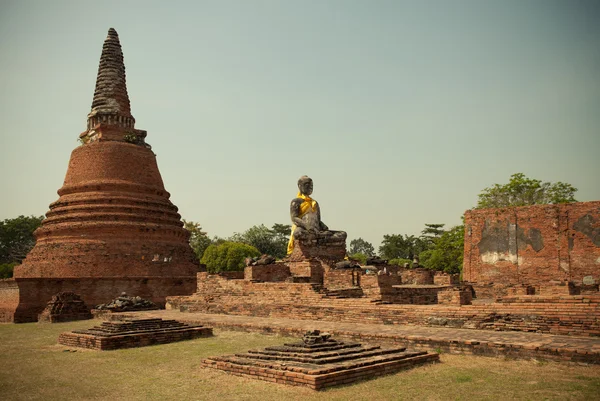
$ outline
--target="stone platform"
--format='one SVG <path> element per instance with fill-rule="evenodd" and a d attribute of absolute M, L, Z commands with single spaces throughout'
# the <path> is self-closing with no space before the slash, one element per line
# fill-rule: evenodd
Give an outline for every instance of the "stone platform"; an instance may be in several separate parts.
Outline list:
<path fill-rule="evenodd" d="M 202 362 L 205 367 L 220 369 L 232 374 L 289 385 L 306 386 L 315 390 L 320 390 L 325 388 L 380 376 L 425 363 L 439 361 L 439 355 L 420 351 L 408 351 L 403 347 L 383 348 L 379 346 L 363 346 L 358 343 L 337 341 L 330 338 L 328 334 L 322 335 L 317 331 L 306 333 L 302 341 L 274 347 L 268 347 L 261 351 L 251 350 L 244 354 L 229 355 L 208 358 Z"/>
<path fill-rule="evenodd" d="M 395 290 L 389 283 L 394 283 L 393 276 L 359 275 L 364 297 L 340 299 L 327 296 L 322 287 L 311 283 L 265 282 L 258 283 L 237 279 L 230 279 L 198 272 L 198 291 L 192 296 L 168 297 L 166 308 L 190 312 L 240 315 L 305 320 L 335 321 L 342 323 L 364 323 L 398 325 L 419 325 L 500 331 L 522 331 L 564 335 L 600 337 L 600 295 L 553 296 L 549 297 L 530 295 L 502 302 L 480 303 L 478 299 L 470 305 L 463 305 L 461 299 L 467 292 L 462 290 L 454 291 L 452 287 L 441 292 L 436 288 L 424 290 L 437 292 L 438 301 L 441 295 L 447 295 L 451 300 L 442 299 L 438 304 L 428 304 L 427 299 L 437 294 L 430 292 L 422 293 L 423 289 L 404 288 L 401 294 L 387 290 Z M 420 304 L 390 304 L 385 301 L 398 301 L 398 296 Z"/>
<path fill-rule="evenodd" d="M 212 329 L 198 324 L 189 324 L 174 320 L 165 320 L 158 318 L 132 318 L 119 321 L 105 321 L 100 325 L 87 330 L 79 330 L 62 333 L 59 337 L 58 342 L 63 345 L 101 350 L 113 350 L 117 349 L 139 347 L 158 344 L 164 344 L 179 341 L 212 336 Z"/>
<path fill-rule="evenodd" d="M 600 337 L 563 335 L 510 331 L 499 331 L 406 325 L 377 324 L 366 319 L 361 323 L 337 322 L 318 320 L 301 320 L 289 318 L 278 318 L 242 316 L 207 313 L 183 313 L 173 310 L 126 313 L 130 316 L 168 318 L 196 324 L 202 324 L 221 329 L 293 336 L 300 336 L 307 330 L 318 328 L 340 338 L 364 342 L 408 347 L 423 350 L 437 350 L 451 353 L 493 357 L 506 357 L 520 359 L 537 359 L 561 362 L 574 362 L 600 365 Z"/>

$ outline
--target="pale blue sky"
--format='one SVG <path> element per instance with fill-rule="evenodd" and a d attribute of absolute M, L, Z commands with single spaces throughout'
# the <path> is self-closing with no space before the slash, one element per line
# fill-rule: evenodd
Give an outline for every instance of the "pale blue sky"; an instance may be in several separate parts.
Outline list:
<path fill-rule="evenodd" d="M 331 228 L 346 230 L 350 239 L 362 237 L 378 246 L 384 234 L 418 234 L 425 223 L 459 224 L 463 212 L 476 204 L 478 192 L 495 183 L 505 183 L 515 171 L 546 181 L 566 181 L 579 188 L 578 200 L 600 200 L 600 1 L 501 0 L 445 1 L 30 1 L 0 1 L 0 169 L 0 219 L 46 212 L 63 182 L 70 155 L 90 109 L 101 48 L 109 27 L 118 30 L 125 57 L 129 94 L 137 128 L 147 130 L 166 186 L 184 219 L 200 222 L 209 235 L 228 236 L 257 224 L 287 223 L 298 176 L 309 174 L 315 181 L 314 197 L 320 202 L 324 220 Z"/>

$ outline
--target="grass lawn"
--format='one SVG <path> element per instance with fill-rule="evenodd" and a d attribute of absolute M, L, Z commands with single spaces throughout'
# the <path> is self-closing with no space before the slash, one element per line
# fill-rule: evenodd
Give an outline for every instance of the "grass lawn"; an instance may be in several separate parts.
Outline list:
<path fill-rule="evenodd" d="M 441 363 L 419 367 L 388 376 L 316 393 L 308 388 L 292 387 L 232 376 L 225 373 L 199 367 L 201 360 L 208 356 L 245 351 L 249 349 L 281 344 L 291 338 L 215 330 L 215 337 L 142 348 L 114 351 L 71 350 L 56 343 L 59 333 L 76 329 L 86 329 L 100 323 L 96 319 L 79 322 L 56 324 L 0 324 L 0 400 L 7 400 L 155 400 L 372 400 L 445 400 L 449 399 L 532 400 L 549 399 L 572 400 L 587 400 L 600 399 L 600 367 L 537 361 L 520 361 L 482 357 L 442 354 Z"/>

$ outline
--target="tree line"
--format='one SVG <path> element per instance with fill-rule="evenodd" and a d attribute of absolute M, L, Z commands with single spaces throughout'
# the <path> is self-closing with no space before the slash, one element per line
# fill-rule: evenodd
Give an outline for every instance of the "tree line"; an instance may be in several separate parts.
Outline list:
<path fill-rule="evenodd" d="M 245 258 L 268 254 L 280 259 L 285 257 L 291 229 L 290 224 L 274 224 L 270 229 L 263 224 L 254 226 L 241 233 L 236 233 L 226 238 L 216 237 L 211 238 L 203 231 L 200 223 L 184 220 L 184 228 L 190 232 L 190 245 L 200 262 L 206 266 L 209 272 L 243 270 Z M 385 234 L 378 250 L 378 255 L 393 264 L 411 263 L 415 256 L 419 257 L 421 265 L 427 268 L 452 273 L 460 273 L 462 266 L 464 235 L 464 225 L 459 225 L 446 229 L 444 223 L 427 223 L 419 236 L 404 234 Z M 552 183 L 530 178 L 521 173 L 511 175 L 508 184 L 496 184 L 481 191 L 475 209 L 577 202 L 574 196 L 577 189 L 570 184 L 561 182 Z M 35 243 L 34 232 L 43 220 L 44 216 L 20 216 L 13 219 L 7 219 L 0 222 L 0 278 L 12 277 L 13 268 L 21 262 Z M 367 258 L 377 255 L 372 244 L 359 237 L 350 242 L 347 256 L 365 264 Z"/>

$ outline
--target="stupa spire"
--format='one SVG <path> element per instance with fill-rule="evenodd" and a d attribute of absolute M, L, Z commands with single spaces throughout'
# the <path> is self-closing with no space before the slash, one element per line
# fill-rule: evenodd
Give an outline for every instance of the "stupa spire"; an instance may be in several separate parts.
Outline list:
<path fill-rule="evenodd" d="M 107 36 L 104 42 L 102 52 L 100 59 L 96 83 L 91 112 L 88 115 L 87 130 L 92 130 L 96 125 L 101 123 L 133 129 L 135 120 L 131 114 L 130 106 L 130 102 L 127 91 L 125 69 L 122 50 L 117 32 L 114 28 L 110 28 Z"/>

